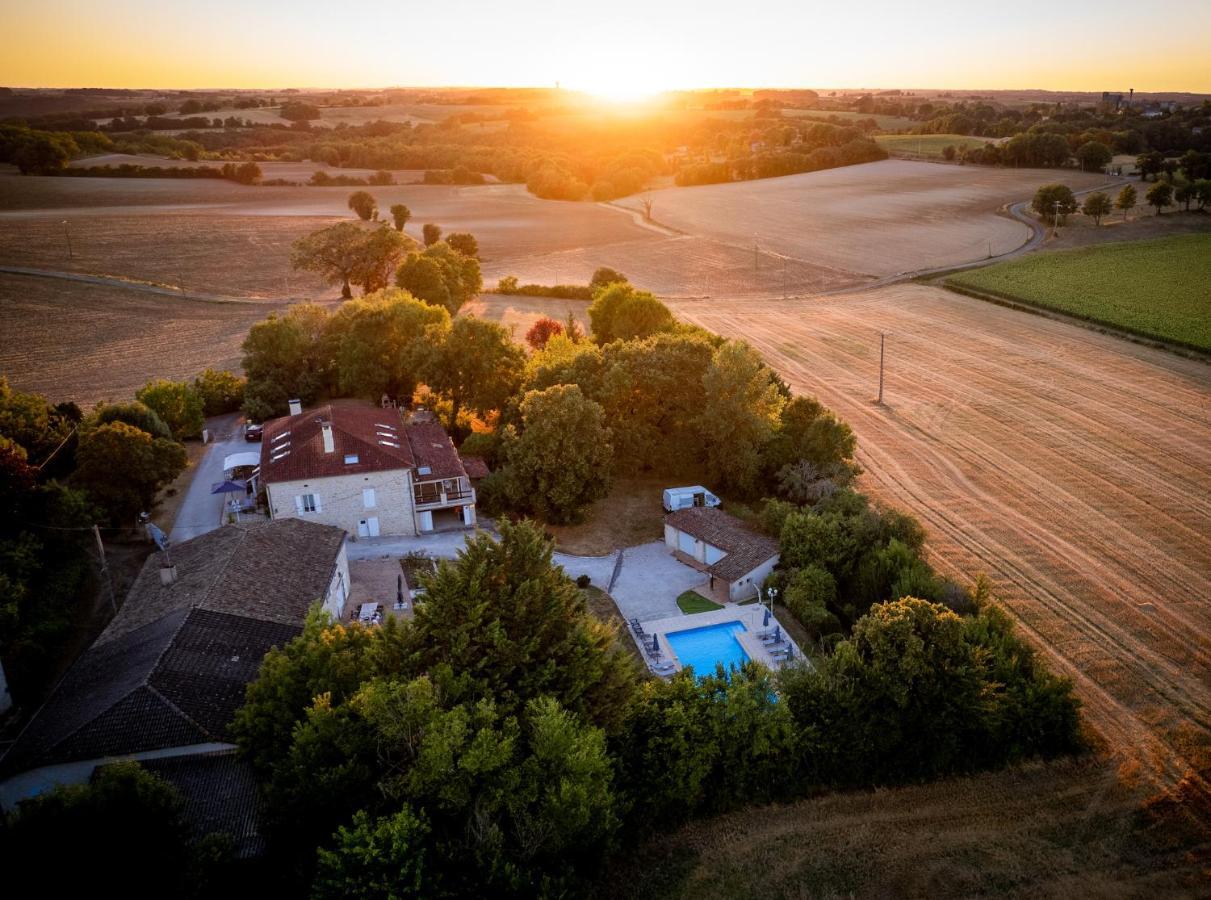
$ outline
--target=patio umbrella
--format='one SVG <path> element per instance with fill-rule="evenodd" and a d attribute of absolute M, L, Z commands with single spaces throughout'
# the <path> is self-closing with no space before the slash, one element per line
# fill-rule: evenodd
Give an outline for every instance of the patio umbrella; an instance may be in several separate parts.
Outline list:
<path fill-rule="evenodd" d="M 659 649 L 658 635 L 654 634 L 652 636 L 652 650 L 658 652 L 660 648 Z"/>
<path fill-rule="evenodd" d="M 402 609 L 404 602 L 402 573 L 397 576 L 397 607 Z"/>
<path fill-rule="evenodd" d="M 774 637 L 776 642 L 781 642 L 781 636 L 780 625 L 775 627 Z"/>
<path fill-rule="evenodd" d="M 212 484 L 211 494 L 238 493 L 247 493 L 247 487 L 246 482 L 238 480 L 224 480 L 224 481 Z"/>
<path fill-rule="evenodd" d="M 763 623 L 763 627 L 768 627 L 770 620 L 770 612 L 768 606 L 764 610 Z"/>
<path fill-rule="evenodd" d="M 790 661 L 794 659 L 794 648 L 793 644 L 788 643 L 787 652 L 787 660 Z"/>

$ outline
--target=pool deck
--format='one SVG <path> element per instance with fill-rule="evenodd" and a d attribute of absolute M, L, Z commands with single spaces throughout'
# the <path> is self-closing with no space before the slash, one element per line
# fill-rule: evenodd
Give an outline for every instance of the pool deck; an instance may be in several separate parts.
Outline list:
<path fill-rule="evenodd" d="M 632 631 L 632 637 L 641 648 L 652 672 L 667 677 L 680 671 L 682 667 L 667 638 L 668 633 L 688 630 L 737 621 L 743 622 L 746 630 L 734 635 L 750 659 L 776 671 L 786 663 L 782 657 L 773 655 L 758 635 L 779 625 L 777 619 L 771 615 L 769 628 L 763 625 L 765 608 L 759 605 L 742 606 L 728 603 L 723 609 L 659 619 L 641 623 L 647 635 L 647 647 Z M 783 627 L 781 648 L 793 647 L 794 660 L 810 662 L 798 646 L 793 643 Z M 653 662 L 650 651 L 652 635 L 656 635 L 660 652 L 660 663 L 672 663 L 672 668 L 660 668 Z"/>

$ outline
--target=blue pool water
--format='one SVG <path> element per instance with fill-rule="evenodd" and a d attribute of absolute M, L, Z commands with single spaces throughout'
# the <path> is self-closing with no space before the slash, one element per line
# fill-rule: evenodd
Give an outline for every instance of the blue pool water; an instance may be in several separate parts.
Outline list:
<path fill-rule="evenodd" d="M 692 667 L 698 676 L 714 675 L 717 662 L 722 664 L 726 670 L 733 666 L 740 666 L 750 658 L 735 637 L 736 632 L 746 631 L 745 625 L 737 620 L 703 627 L 667 633 L 666 638 L 683 667 Z"/>

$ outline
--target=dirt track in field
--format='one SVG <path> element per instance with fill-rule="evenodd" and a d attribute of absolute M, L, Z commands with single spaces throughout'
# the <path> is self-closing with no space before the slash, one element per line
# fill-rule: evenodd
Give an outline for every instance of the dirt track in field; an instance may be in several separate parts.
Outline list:
<path fill-rule="evenodd" d="M 984 571 L 993 579 L 998 595 L 1061 670 L 1075 679 L 1089 721 L 1129 779 L 1170 786 L 1189 771 L 1211 765 L 1211 367 L 1045 318 L 1024 314 L 921 285 L 905 284 L 858 294 L 810 301 L 676 303 L 677 315 L 723 334 L 751 341 L 796 391 L 814 394 L 855 428 L 865 485 L 878 499 L 910 511 L 927 525 L 934 561 L 945 574 L 964 580 Z M 885 406 L 876 404 L 880 329 L 888 332 Z"/>

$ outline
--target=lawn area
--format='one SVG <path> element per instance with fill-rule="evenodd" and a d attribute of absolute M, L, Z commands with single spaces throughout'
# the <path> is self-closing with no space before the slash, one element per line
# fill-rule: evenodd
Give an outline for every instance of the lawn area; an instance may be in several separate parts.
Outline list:
<path fill-rule="evenodd" d="M 681 611 L 686 614 L 693 614 L 722 609 L 721 605 L 699 594 L 695 591 L 689 590 L 679 595 L 676 602 Z"/>
<path fill-rule="evenodd" d="M 947 285 L 966 288 L 1059 311 L 1135 333 L 1211 352 L 1211 242 L 1210 234 L 1193 234 L 1127 243 L 1111 243 L 1068 251 L 1035 254 L 1019 259 L 949 276 Z"/>
<path fill-rule="evenodd" d="M 916 154 L 926 158 L 942 158 L 945 146 L 953 146 L 960 151 L 966 147 L 979 147 L 992 140 L 988 138 L 949 134 L 913 135 L 894 134 L 890 135 L 875 135 L 874 140 L 887 151 Z"/>

